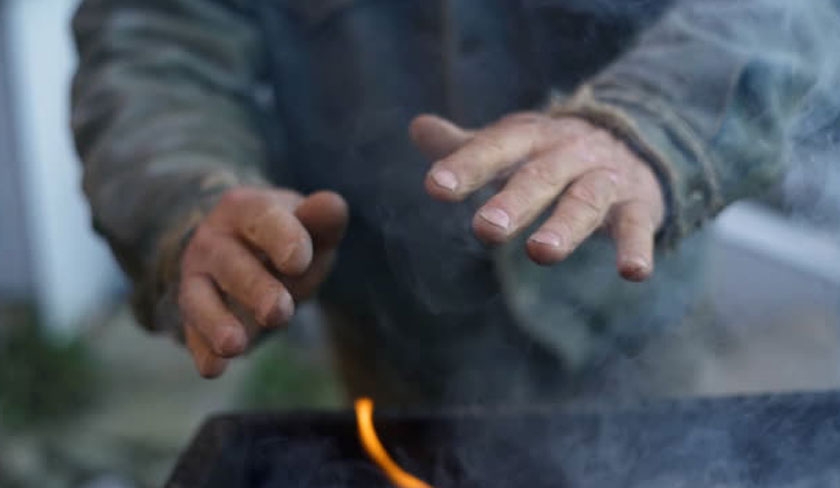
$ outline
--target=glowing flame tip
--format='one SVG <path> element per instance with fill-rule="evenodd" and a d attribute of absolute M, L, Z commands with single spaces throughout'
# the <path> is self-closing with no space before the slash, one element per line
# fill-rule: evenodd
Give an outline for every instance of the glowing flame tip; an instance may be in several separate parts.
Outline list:
<path fill-rule="evenodd" d="M 372 417 L 374 404 L 370 398 L 360 398 L 355 401 L 355 409 L 360 440 L 369 457 L 382 469 L 390 481 L 400 488 L 431 488 L 433 487 L 401 469 L 383 447 L 374 429 Z"/>

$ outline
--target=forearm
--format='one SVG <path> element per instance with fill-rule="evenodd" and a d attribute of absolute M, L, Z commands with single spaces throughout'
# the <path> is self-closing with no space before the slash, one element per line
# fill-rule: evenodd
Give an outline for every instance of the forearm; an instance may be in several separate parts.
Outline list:
<path fill-rule="evenodd" d="M 95 1 L 84 1 L 73 22 L 81 62 L 74 82 L 72 124 L 84 169 L 84 188 L 92 207 L 95 227 L 107 238 L 124 268 L 135 282 L 135 300 L 141 321 L 148 327 L 163 327 L 153 316 L 177 273 L 177 255 L 186 234 L 226 188 L 243 184 L 260 184 L 264 150 L 254 123 L 248 97 L 259 62 L 256 36 L 251 27 L 234 13 L 208 0 L 117 0 Z"/>

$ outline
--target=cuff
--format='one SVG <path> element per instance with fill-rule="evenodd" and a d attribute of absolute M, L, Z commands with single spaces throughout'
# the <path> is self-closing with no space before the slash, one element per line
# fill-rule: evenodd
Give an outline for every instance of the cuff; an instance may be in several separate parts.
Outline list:
<path fill-rule="evenodd" d="M 182 321 L 178 305 L 178 292 L 180 284 L 180 267 L 181 257 L 196 228 L 215 206 L 220 198 L 226 191 L 239 186 L 268 186 L 261 176 L 249 174 L 237 174 L 223 170 L 201 177 L 196 187 L 184 190 L 195 192 L 189 204 L 174 212 L 171 218 L 167 219 L 156 241 L 155 252 L 149 263 L 147 278 L 136 284 L 132 304 L 138 321 L 147 329 L 171 334 L 180 341 L 184 342 Z"/>

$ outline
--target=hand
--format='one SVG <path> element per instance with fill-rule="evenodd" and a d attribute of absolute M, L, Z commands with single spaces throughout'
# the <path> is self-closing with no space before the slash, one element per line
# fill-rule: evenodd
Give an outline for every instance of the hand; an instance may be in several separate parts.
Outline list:
<path fill-rule="evenodd" d="M 491 182 L 503 181 L 503 187 L 477 212 L 473 222 L 474 231 L 481 240 L 491 244 L 505 243 L 533 223 L 549 206 L 554 205 L 552 212 L 527 242 L 527 253 L 534 262 L 545 265 L 554 264 L 566 258 L 589 236 L 600 227 L 606 227 L 617 245 L 617 267 L 622 277 L 634 281 L 643 281 L 653 273 L 654 236 L 665 216 L 662 190 L 652 169 L 612 134 L 581 119 L 570 117 L 554 118 L 538 113 L 523 113 L 509 116 L 489 127 L 478 131 L 467 131 L 439 117 L 428 115 L 419 116 L 411 123 L 410 134 L 416 145 L 436 161 L 426 177 L 426 190 L 436 199 L 453 202 L 460 201 Z"/>
<path fill-rule="evenodd" d="M 348 213 L 344 200 L 334 193 L 320 192 L 305 198 L 292 191 L 243 187 L 229 190 L 198 226 L 185 249 L 180 263 L 181 279 L 178 299 L 185 330 L 186 344 L 201 375 L 208 378 L 222 375 L 228 360 L 245 352 L 251 339 L 259 330 L 248 326 L 248 320 L 240 320 L 229 306 L 233 304 L 261 328 L 277 328 L 287 323 L 293 315 L 296 303 L 312 295 L 328 274 L 347 223 Z"/>

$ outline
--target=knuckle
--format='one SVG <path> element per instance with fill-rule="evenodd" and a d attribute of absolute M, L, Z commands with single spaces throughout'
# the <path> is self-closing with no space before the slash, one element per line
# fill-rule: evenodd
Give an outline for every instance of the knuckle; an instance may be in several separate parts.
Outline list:
<path fill-rule="evenodd" d="M 563 180 L 561 172 L 553 165 L 545 163 L 532 163 L 524 166 L 520 171 L 527 184 L 534 184 L 556 188 L 562 186 Z"/>
<path fill-rule="evenodd" d="M 603 208 L 603 197 L 600 191 L 594 184 L 587 182 L 581 182 L 572 186 L 568 192 L 568 198 L 572 200 L 578 207 L 591 214 L 600 215 Z"/>
<path fill-rule="evenodd" d="M 252 301 L 254 297 L 262 296 L 264 290 L 268 290 L 270 287 L 265 285 L 265 281 L 262 276 L 256 275 L 247 275 L 242 282 L 239 290 L 242 296 L 249 297 Z"/>
<path fill-rule="evenodd" d="M 275 204 L 269 204 L 264 207 L 249 219 L 243 229 L 244 236 L 251 240 L 259 240 L 267 230 L 277 226 L 277 223 L 287 219 L 289 212 L 285 209 Z"/>
<path fill-rule="evenodd" d="M 485 132 L 480 132 L 482 133 L 477 134 L 474 140 L 481 147 L 487 152 L 492 153 L 503 153 L 505 149 L 499 138 Z"/>
<path fill-rule="evenodd" d="M 258 239 L 262 231 L 263 223 L 263 213 L 260 214 L 248 216 L 241 228 L 242 235 L 245 239 L 253 242 Z"/>
<path fill-rule="evenodd" d="M 247 237 L 257 232 L 267 210 L 264 208 L 260 208 L 259 210 L 251 209 L 248 212 L 241 215 L 241 223 L 240 228 L 243 233 Z"/>
<path fill-rule="evenodd" d="M 544 116 L 536 114 L 523 114 L 516 127 L 521 137 L 530 143 L 530 152 L 532 153 L 553 139 L 552 135 L 553 127 Z"/>

